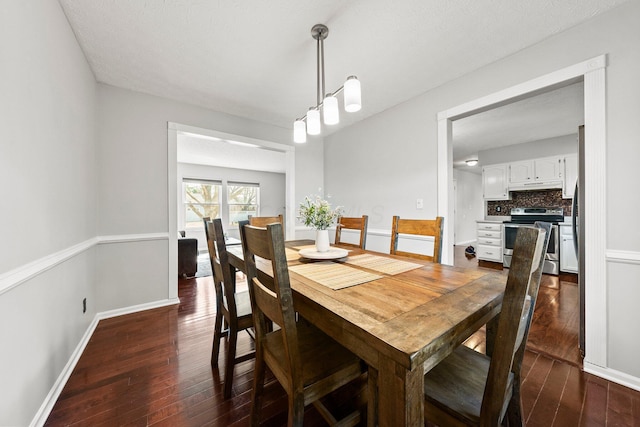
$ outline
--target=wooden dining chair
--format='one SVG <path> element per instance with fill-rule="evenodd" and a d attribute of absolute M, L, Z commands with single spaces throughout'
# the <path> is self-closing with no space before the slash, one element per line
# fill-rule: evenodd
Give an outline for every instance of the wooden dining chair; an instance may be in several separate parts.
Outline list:
<path fill-rule="evenodd" d="M 223 337 L 227 337 L 227 348 L 223 395 L 226 400 L 231 396 L 234 369 L 235 365 L 255 357 L 255 350 L 240 355 L 236 355 L 238 333 L 243 330 L 248 331 L 253 325 L 249 291 L 235 292 L 235 281 L 232 276 L 232 270 L 228 262 L 228 258 L 221 219 L 217 218 L 211 221 L 204 217 L 205 231 L 213 275 L 216 298 L 216 312 L 211 360 L 211 367 L 217 368 L 221 342 Z"/>
<path fill-rule="evenodd" d="M 462 345 L 425 375 L 424 389 L 425 393 L 424 411 L 425 419 L 438 425 L 457 426 L 461 425 L 482 426 L 496 426 L 502 423 L 506 415 L 510 426 L 523 426 L 520 396 L 520 370 L 530 324 L 534 309 L 550 233 L 550 224 L 536 227 L 520 227 L 517 235 L 497 328 L 493 349 L 490 357 Z"/>
<path fill-rule="evenodd" d="M 364 215 L 361 217 L 344 217 L 340 216 L 337 221 L 335 240 L 335 244 L 339 244 L 348 246 L 357 247 L 361 249 L 365 249 L 368 223 L 368 216 Z M 359 244 L 356 244 L 342 241 L 342 229 L 359 230 L 360 234 Z"/>
<path fill-rule="evenodd" d="M 392 227 L 390 254 L 395 255 L 400 255 L 408 257 L 427 260 L 439 263 L 441 262 L 443 225 L 444 217 L 437 217 L 433 220 L 419 219 L 402 219 L 398 216 L 393 216 Z M 417 235 L 424 236 L 431 236 L 434 238 L 433 249 L 433 255 L 428 255 L 402 251 L 398 251 L 398 244 L 399 234 Z"/>
<path fill-rule="evenodd" d="M 249 283 L 256 335 L 256 358 L 252 396 L 251 423 L 255 427 L 260 423 L 265 374 L 265 368 L 269 368 L 288 394 L 288 426 L 302 426 L 305 406 L 312 403 L 326 421 L 333 425 L 338 422 L 322 403 L 321 398 L 361 376 L 364 366 L 358 358 L 321 331 L 304 320 L 297 321 L 290 284 L 281 223 L 273 223 L 263 228 L 246 225 L 241 232 L 247 278 Z M 256 257 L 270 262 L 273 291 L 257 277 Z M 356 410 L 340 420 L 340 425 L 356 425 L 360 419 L 360 413 Z M 269 330 L 269 321 L 279 325 L 279 329 Z"/>

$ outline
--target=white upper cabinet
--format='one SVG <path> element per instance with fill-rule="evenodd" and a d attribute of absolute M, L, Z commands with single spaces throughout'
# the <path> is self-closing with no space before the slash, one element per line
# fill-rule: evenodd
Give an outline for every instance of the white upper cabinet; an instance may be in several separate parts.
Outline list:
<path fill-rule="evenodd" d="M 485 200 L 505 200 L 509 199 L 508 185 L 507 180 L 507 164 L 500 164 L 498 165 L 492 165 L 483 167 L 483 194 Z"/>
<path fill-rule="evenodd" d="M 515 162 L 509 164 L 509 190 L 535 189 L 544 188 L 562 188 L 562 157 L 549 157 Z"/>
<path fill-rule="evenodd" d="M 534 159 L 534 179 L 537 181 L 543 181 L 560 180 L 562 177 L 562 172 L 561 168 L 562 164 L 562 157 L 551 157 L 549 158 Z"/>
<path fill-rule="evenodd" d="M 509 184 L 517 184 L 529 182 L 532 180 L 533 172 L 533 159 L 528 161 L 523 161 L 511 163 L 509 166 Z"/>
<path fill-rule="evenodd" d="M 573 198 L 574 194 L 575 187 L 578 177 L 578 159 L 577 155 L 568 155 L 563 158 L 564 179 L 563 184 L 563 198 Z"/>
<path fill-rule="evenodd" d="M 483 167 L 483 191 L 485 200 L 510 200 L 510 191 L 562 188 L 563 192 L 563 198 L 572 198 L 576 180 L 578 176 L 578 163 L 576 154 L 541 158 L 503 164 L 489 165 Z"/>

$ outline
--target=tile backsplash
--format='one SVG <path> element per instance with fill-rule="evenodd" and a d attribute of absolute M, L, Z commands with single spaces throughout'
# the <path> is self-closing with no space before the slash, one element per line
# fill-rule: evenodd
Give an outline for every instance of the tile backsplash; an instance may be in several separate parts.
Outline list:
<path fill-rule="evenodd" d="M 510 209 L 518 207 L 560 207 L 564 209 L 564 216 L 571 216 L 571 199 L 562 199 L 562 189 L 554 189 L 550 190 L 526 191 L 514 191 L 510 192 L 511 196 L 511 200 L 495 201 L 487 201 L 487 216 L 506 216 L 510 215 Z M 496 211 L 500 206 L 500 212 Z"/>

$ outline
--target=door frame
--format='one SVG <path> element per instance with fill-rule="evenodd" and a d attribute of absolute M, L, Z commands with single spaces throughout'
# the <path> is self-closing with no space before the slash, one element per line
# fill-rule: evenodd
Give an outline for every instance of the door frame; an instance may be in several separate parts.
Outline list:
<path fill-rule="evenodd" d="M 585 355 L 583 363 L 585 371 L 597 373 L 601 367 L 607 367 L 608 328 L 607 321 L 606 229 L 606 74 L 607 58 L 605 54 L 590 59 L 457 106 L 438 113 L 438 215 L 450 219 L 444 223 L 443 249 L 443 263 L 453 264 L 453 232 L 454 228 L 453 203 L 452 121 L 459 119 L 574 83 L 583 81 L 584 87 L 585 148 L 585 199 L 583 203 L 585 210 L 585 241 L 583 245 L 585 252 L 585 267 L 583 272 L 585 279 L 585 310 L 588 314 L 585 320 Z"/>
<path fill-rule="evenodd" d="M 178 225 L 177 203 L 178 197 L 177 170 L 177 138 L 178 132 L 186 132 L 199 134 L 227 140 L 249 143 L 284 153 L 286 165 L 285 176 L 285 231 L 287 239 L 295 239 L 295 216 L 296 212 L 294 199 L 295 195 L 295 147 L 279 143 L 197 127 L 172 122 L 168 122 L 167 126 L 168 138 L 167 164 L 168 170 L 168 190 L 167 197 L 169 241 L 168 253 L 169 271 L 168 295 L 169 299 L 178 299 L 177 243 Z"/>

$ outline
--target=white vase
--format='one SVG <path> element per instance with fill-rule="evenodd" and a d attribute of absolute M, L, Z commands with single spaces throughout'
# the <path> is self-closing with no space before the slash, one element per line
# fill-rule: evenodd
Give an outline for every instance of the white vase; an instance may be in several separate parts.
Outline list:
<path fill-rule="evenodd" d="M 315 244 L 317 252 L 326 252 L 329 250 L 330 246 L 328 230 L 324 229 L 325 230 L 316 230 L 316 235 Z"/>

